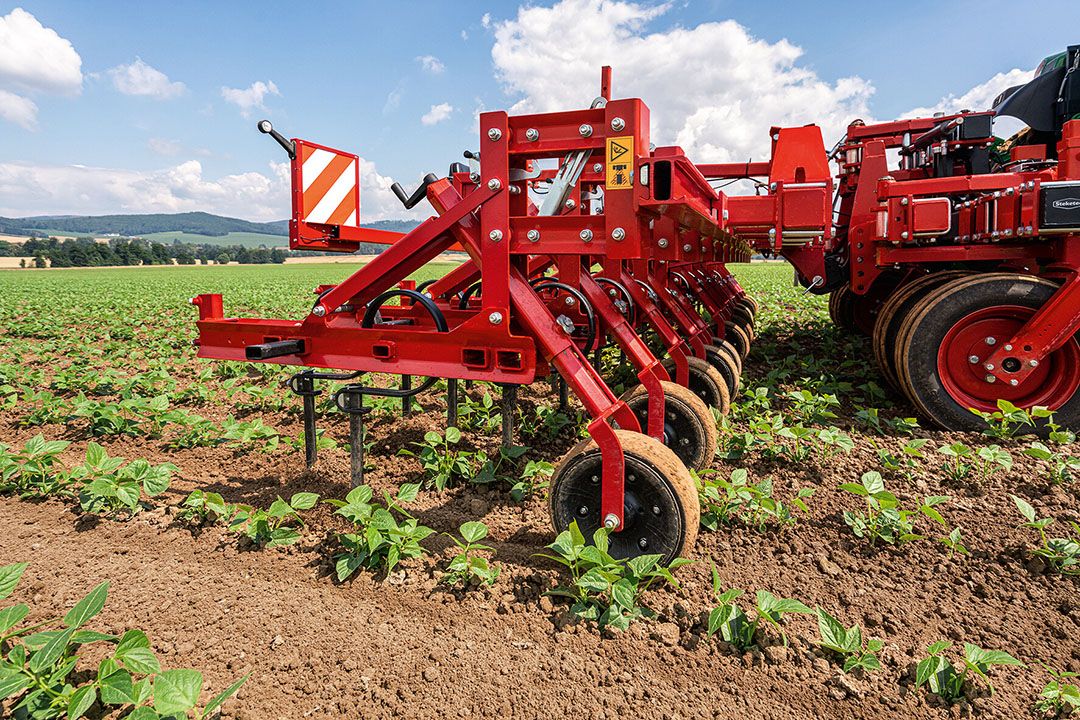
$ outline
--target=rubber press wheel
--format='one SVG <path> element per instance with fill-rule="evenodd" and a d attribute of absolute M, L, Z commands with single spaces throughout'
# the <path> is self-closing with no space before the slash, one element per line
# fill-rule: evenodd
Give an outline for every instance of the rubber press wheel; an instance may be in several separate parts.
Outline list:
<path fill-rule="evenodd" d="M 689 390 L 709 407 L 715 408 L 722 414 L 727 414 L 730 409 L 730 396 L 725 380 L 718 370 L 703 359 L 689 356 L 688 361 Z M 662 364 L 672 378 L 676 377 L 675 361 L 668 356 Z"/>
<path fill-rule="evenodd" d="M 849 285 L 845 285 L 830 293 L 828 307 L 830 317 L 835 325 L 848 332 L 853 332 L 857 331 L 855 319 L 854 295 Z"/>
<path fill-rule="evenodd" d="M 729 399 L 737 396 L 740 384 L 740 370 L 741 364 L 737 363 L 733 356 L 737 354 L 732 350 L 716 345 L 705 345 L 706 355 L 704 359 L 718 371 L 723 378 L 728 390 Z"/>
<path fill-rule="evenodd" d="M 1005 342 L 1058 290 L 1055 284 L 1045 279 L 1010 273 L 991 273 L 956 279 L 944 284 L 917 302 L 906 316 L 899 333 L 894 355 L 899 383 L 919 409 L 938 426 L 955 430 L 979 430 L 984 423 L 968 409 L 994 411 L 998 399 L 1004 399 L 1020 407 L 1046 406 L 1056 411 L 1055 423 L 1075 429 L 1080 427 L 1080 344 L 1075 336 L 1042 361 L 1028 377 L 1014 385 L 1000 380 L 988 383 L 984 361 L 999 344 Z M 1021 367 L 1018 359 L 1006 357 L 1001 366 L 1006 372 Z"/>
<path fill-rule="evenodd" d="M 898 288 L 883 305 L 876 318 L 872 341 L 874 355 L 882 375 L 893 388 L 900 389 L 893 357 L 898 334 L 903 321 L 913 306 L 929 293 L 947 282 L 967 275 L 967 271 L 942 271 L 928 274 L 918 278 Z"/>
<path fill-rule="evenodd" d="M 661 381 L 665 402 L 664 415 L 663 444 L 671 449 L 689 469 L 699 470 L 707 467 L 714 457 L 718 440 L 718 432 L 713 416 L 705 403 L 688 389 L 673 382 Z M 644 433 L 648 419 L 648 394 L 644 385 L 638 385 L 624 394 L 621 399 L 627 403 L 638 419 Z"/>
<path fill-rule="evenodd" d="M 686 467 L 674 452 L 659 441 L 642 434 L 624 430 L 614 430 L 623 448 L 625 461 L 624 526 L 609 536 L 609 552 L 615 558 L 626 559 L 645 554 L 660 554 L 665 565 L 691 550 L 696 540 L 700 519 L 700 508 L 695 484 Z M 556 534 L 566 531 L 574 520 L 587 539 L 602 526 L 601 507 L 601 486 L 602 466 L 601 453 L 592 439 L 579 444 L 569 451 L 555 469 L 550 486 L 549 509 Z"/>
<path fill-rule="evenodd" d="M 740 377 L 743 369 L 742 358 L 733 344 L 725 339 L 714 336 L 712 346 L 717 348 L 723 353 L 729 356 L 737 370 Z"/>
<path fill-rule="evenodd" d="M 743 328 L 731 321 L 724 322 L 725 328 L 725 339 L 729 340 L 736 349 L 741 358 L 745 359 L 749 353 L 751 342 L 750 338 Z"/>

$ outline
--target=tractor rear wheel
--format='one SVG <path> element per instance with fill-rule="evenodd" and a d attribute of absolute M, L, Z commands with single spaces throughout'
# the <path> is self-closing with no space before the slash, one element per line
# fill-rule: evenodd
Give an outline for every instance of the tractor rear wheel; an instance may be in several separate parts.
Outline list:
<path fill-rule="evenodd" d="M 671 449 L 689 469 L 700 470 L 709 465 L 715 455 L 718 439 L 716 423 L 709 409 L 702 400 L 689 390 L 673 382 L 663 381 L 661 385 L 664 393 L 664 415 L 663 444 Z M 642 384 L 624 393 L 621 399 L 626 402 L 637 417 L 643 431 L 647 428 L 648 416 L 648 393 Z"/>
<path fill-rule="evenodd" d="M 689 371 L 689 389 L 708 406 L 716 409 L 722 414 L 728 414 L 730 407 L 730 397 L 726 383 L 722 375 L 711 365 L 706 360 L 696 357 L 688 357 Z M 667 357 L 662 364 L 672 378 L 676 376 L 675 364 L 673 358 Z"/>
<path fill-rule="evenodd" d="M 615 430 L 624 452 L 625 463 L 624 522 L 621 528 L 609 536 L 609 553 L 617 559 L 627 559 L 646 554 L 660 554 L 665 565 L 691 550 L 696 540 L 700 519 L 700 508 L 696 487 L 687 469 L 674 452 L 659 441 L 642 434 L 623 430 Z M 555 532 L 560 533 L 568 529 L 574 520 L 587 539 L 604 524 L 601 515 L 602 458 L 595 441 L 589 439 L 572 448 L 556 467 L 550 485 L 549 508 Z"/>
<path fill-rule="evenodd" d="M 873 351 L 880 371 L 889 385 L 900 390 L 893 356 L 893 352 L 901 325 L 911 308 L 930 292 L 947 282 L 968 275 L 966 271 L 943 271 L 928 274 L 918 278 L 898 288 L 883 305 L 876 318 L 872 341 Z"/>
<path fill-rule="evenodd" d="M 985 424 L 970 410 L 995 411 L 997 400 L 1002 398 L 1020 407 L 1046 406 L 1056 411 L 1055 421 L 1064 427 L 1080 427 L 1080 344 L 1075 336 L 1039 364 L 1038 368 L 1015 386 L 1000 381 L 988 382 L 983 363 L 998 343 L 1007 341 L 1057 290 L 1055 283 L 1036 277 L 1007 273 L 991 273 L 956 279 L 944 284 L 915 304 L 906 316 L 898 335 L 894 356 L 899 383 L 917 407 L 938 426 L 954 430 L 980 430 Z"/>

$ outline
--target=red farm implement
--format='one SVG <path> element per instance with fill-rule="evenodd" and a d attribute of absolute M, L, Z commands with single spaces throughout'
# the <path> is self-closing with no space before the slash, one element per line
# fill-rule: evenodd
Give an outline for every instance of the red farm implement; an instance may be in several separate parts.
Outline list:
<path fill-rule="evenodd" d="M 338 285 L 320 286 L 311 311 L 299 321 L 228 317 L 219 294 L 198 295 L 199 357 L 276 363 L 345 372 L 299 371 L 291 385 L 304 399 L 308 463 L 315 462 L 314 398 L 317 380 L 354 380 L 336 392 L 335 401 L 351 417 L 354 481 L 362 474 L 361 421 L 365 394 L 408 398 L 447 379 L 449 423 L 455 424 L 459 381 L 489 381 L 503 386 L 504 441 L 509 443 L 515 388 L 552 374 L 577 397 L 589 416 L 589 440 L 570 451 L 557 467 L 550 486 L 550 515 L 557 531 L 576 520 L 584 530 L 607 526 L 616 556 L 659 553 L 668 561 L 693 544 L 700 515 L 696 490 L 688 470 L 708 465 L 717 444 L 712 410 L 726 412 L 752 339 L 757 306 L 728 271 L 727 263 L 748 261 L 752 252 L 786 257 L 809 292 L 830 293 L 830 312 L 838 323 L 871 334 L 882 373 L 933 421 L 948 428 L 973 428 L 979 419 L 969 409 L 992 410 L 998 398 L 1055 409 L 1062 424 L 1080 425 L 1080 349 L 1075 338 L 1080 318 L 1080 119 L 1080 47 L 1045 62 L 1035 80 L 1002 100 L 996 112 L 1017 115 L 1031 127 L 1001 147 L 991 136 L 992 112 L 974 112 L 869 125 L 856 121 L 830 154 L 817 127 L 773 128 L 770 160 L 736 164 L 695 164 L 677 147 L 651 147 L 648 108 L 639 99 L 610 99 L 610 70 L 603 72 L 601 95 L 585 110 L 517 116 L 495 111 L 480 115 L 480 150 L 441 177 L 430 173 L 411 196 L 395 184 L 394 191 L 408 209 L 425 199 L 437 213 L 404 236 L 361 228 L 356 156 L 281 135 L 260 122 L 292 158 L 292 248 L 352 252 L 364 241 L 388 244 L 383 252 Z M 640 384 L 618 398 L 600 373 L 603 348 L 616 348 Z M 443 277 L 417 286 L 405 278 L 449 249 L 469 257 Z M 756 178 L 759 194 L 728 196 L 711 181 Z M 400 387 L 361 386 L 363 372 L 402 375 Z"/>

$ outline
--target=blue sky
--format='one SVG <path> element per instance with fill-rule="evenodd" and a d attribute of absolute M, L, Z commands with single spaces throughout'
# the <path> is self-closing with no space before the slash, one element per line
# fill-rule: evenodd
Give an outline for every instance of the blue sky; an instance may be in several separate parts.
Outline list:
<path fill-rule="evenodd" d="M 615 93 L 640 94 L 653 110 L 655 139 L 665 143 L 678 142 L 703 161 L 759 153 L 770 123 L 818 121 L 834 132 L 857 114 L 886 120 L 918 108 L 944 108 L 959 96 L 977 103 L 1000 83 L 1017 79 L 1046 55 L 1064 49 L 1080 17 L 1080 2 L 1030 2 L 1021 13 L 1015 2 L 814 3 L 768 3 L 707 0 L 661 4 L 573 0 L 518 3 L 447 2 L 203 3 L 26 1 L 0 4 L 0 14 L 31 46 L 8 58 L 0 45 L 0 99 L 17 96 L 6 115 L 0 107 L 0 214 L 150 212 L 200 209 L 262 220 L 286 217 L 288 208 L 279 172 L 284 153 L 254 129 L 255 120 L 268 116 L 282 132 L 357 152 L 368 162 L 363 191 L 367 218 L 399 216 L 385 189 L 391 177 L 408 183 L 431 169 L 440 172 L 466 147 L 475 146 L 475 113 L 481 109 L 545 110 L 586 105 L 595 92 L 601 62 L 615 65 Z M 50 58 L 54 42 L 67 42 L 77 56 L 79 80 L 46 72 L 29 60 L 39 39 Z M 256 99 L 260 87 L 263 105 L 243 107 L 225 97 Z"/>

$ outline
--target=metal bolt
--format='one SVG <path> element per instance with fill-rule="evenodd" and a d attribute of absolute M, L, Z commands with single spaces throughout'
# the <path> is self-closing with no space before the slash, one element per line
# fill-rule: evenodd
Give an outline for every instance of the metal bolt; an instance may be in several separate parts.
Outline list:
<path fill-rule="evenodd" d="M 692 250 L 692 246 L 688 243 L 684 244 L 682 248 L 684 252 L 689 252 Z"/>
<path fill-rule="evenodd" d="M 598 162 L 599 163 L 594 163 L 593 168 L 593 172 L 598 173 L 599 173 L 603 170 L 603 166 L 602 164 Z"/>
<path fill-rule="evenodd" d="M 579 127 L 579 133 L 581 136 L 586 138 L 591 136 L 593 132 L 591 125 L 587 124 L 581 124 Z"/>
<path fill-rule="evenodd" d="M 660 516 L 661 514 L 661 508 L 658 506 L 654 505 L 651 509 L 652 512 L 654 516 Z"/>
<path fill-rule="evenodd" d="M 585 517 L 588 513 L 588 507 L 586 506 L 580 506 L 578 509 L 578 515 L 581 517 Z"/>
<path fill-rule="evenodd" d="M 591 242 L 593 238 L 593 232 L 589 229 L 583 229 L 579 234 L 580 239 L 585 242 Z"/>
<path fill-rule="evenodd" d="M 989 374 L 985 376 L 985 381 L 989 383 L 993 383 L 997 381 L 996 380 L 995 376 Z"/>
<path fill-rule="evenodd" d="M 909 235 L 910 234 L 906 231 L 902 231 L 900 235 L 901 239 L 908 239 Z"/>
<path fill-rule="evenodd" d="M 622 131 L 625 127 L 625 121 L 620 117 L 614 117 L 611 122 L 611 126 L 612 130 L 617 131 Z"/>
<path fill-rule="evenodd" d="M 901 205 L 906 207 L 909 203 L 908 197 L 907 199 L 906 197 L 901 199 Z"/>
<path fill-rule="evenodd" d="M 977 364 L 980 360 L 980 358 L 976 355 L 972 355 L 968 357 L 969 361 L 969 362 L 973 364 Z"/>
<path fill-rule="evenodd" d="M 495 242 L 499 242 L 503 238 L 503 234 L 501 230 L 495 229 L 489 233 L 489 237 L 491 241 Z"/>
<path fill-rule="evenodd" d="M 490 323 L 494 325 L 499 325 L 503 320 L 503 315 L 498 311 L 490 313 L 488 318 Z"/>
<path fill-rule="evenodd" d="M 1012 351 L 1013 347 L 1011 344 L 1007 344 L 1004 346 L 1004 350 L 1007 351 Z"/>
<path fill-rule="evenodd" d="M 1039 361 L 1038 361 L 1034 359 L 1028 361 L 1029 366 L 1033 368 L 1038 367 L 1039 363 Z"/>
<path fill-rule="evenodd" d="M 992 346 L 996 344 L 996 338 L 992 337 L 986 337 L 984 341 L 986 344 Z"/>
<path fill-rule="evenodd" d="M 613 530 L 618 527 L 619 523 L 618 517 L 613 513 L 609 513 L 604 519 L 604 525 L 606 529 Z"/>
<path fill-rule="evenodd" d="M 624 239 L 625 235 L 625 230 L 621 227 L 617 227 L 612 230 L 611 235 L 612 239 L 616 241 L 620 241 Z"/>
<path fill-rule="evenodd" d="M 537 242 L 540 238 L 540 232 L 535 229 L 530 229 L 526 234 L 527 239 L 531 242 Z"/>
<path fill-rule="evenodd" d="M 564 303 L 568 306 L 572 306 L 575 304 L 575 300 L 573 296 L 567 296 L 564 301 Z"/>
<path fill-rule="evenodd" d="M 776 234 L 776 229 L 774 228 L 770 228 L 768 232 L 769 237 L 771 238 L 775 238 Z"/>
<path fill-rule="evenodd" d="M 497 178 L 493 178 L 488 181 L 487 185 L 490 190 L 495 191 L 499 190 L 501 187 L 501 181 Z"/>
<path fill-rule="evenodd" d="M 469 177 L 471 182 L 475 184 L 479 184 L 481 178 L 478 173 L 472 172 Z"/>
<path fill-rule="evenodd" d="M 1009 382 L 1011 386 L 1017 386 L 1018 384 L 1018 380 L 1014 378 L 1009 380 Z"/>
<path fill-rule="evenodd" d="M 311 313 L 318 317 L 324 317 L 327 313 L 327 309 L 322 305 L 315 305 Z"/>
<path fill-rule="evenodd" d="M 664 238 L 660 238 L 657 243 L 659 248 L 667 248 L 669 244 L 668 240 Z"/>
<path fill-rule="evenodd" d="M 572 199 L 567 199 L 564 204 L 567 209 L 574 209 L 576 206 L 576 202 Z"/>
<path fill-rule="evenodd" d="M 638 543 L 640 550 L 644 550 L 648 548 L 648 540 L 643 537 L 639 539 Z"/>
<path fill-rule="evenodd" d="M 502 136 L 502 132 L 497 128 L 492 128 L 487 132 L 488 136 L 491 141 L 496 141 L 500 140 Z"/>
<path fill-rule="evenodd" d="M 526 131 L 525 136 L 528 141 L 534 141 L 538 140 L 539 136 L 539 131 L 534 128 L 528 128 Z"/>
<path fill-rule="evenodd" d="M 993 371 L 995 368 L 994 364 L 990 363 L 986 363 L 984 366 L 985 369 L 989 371 Z"/>

